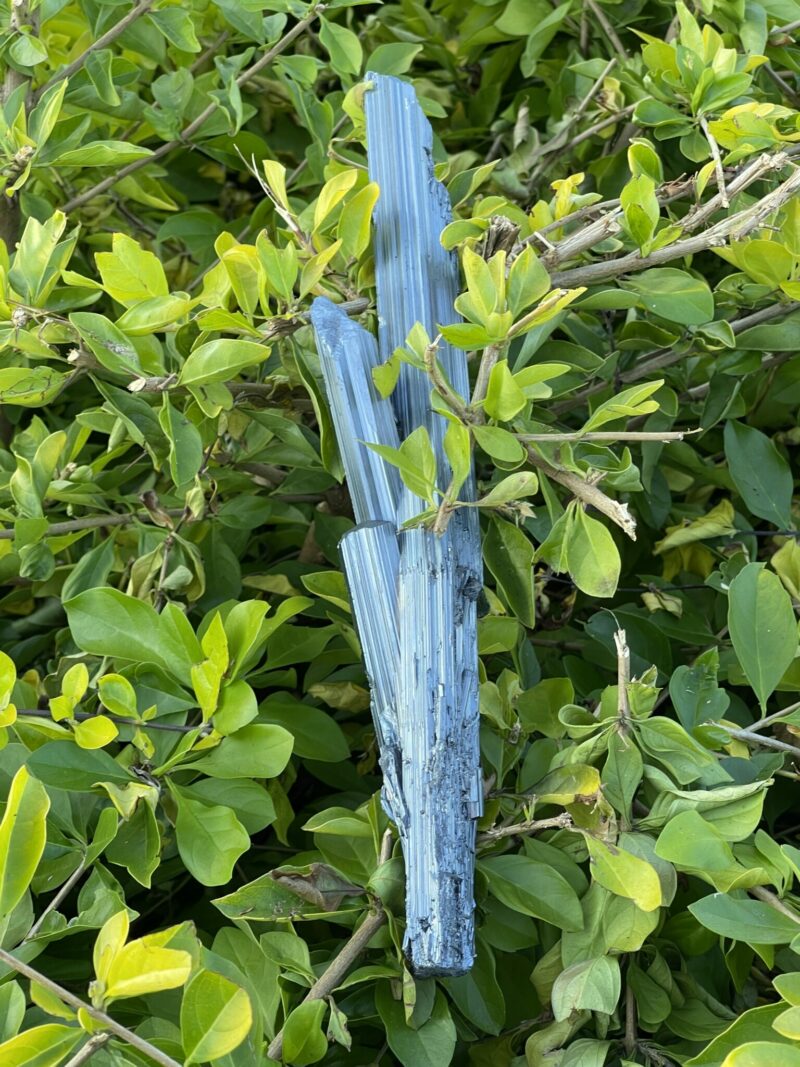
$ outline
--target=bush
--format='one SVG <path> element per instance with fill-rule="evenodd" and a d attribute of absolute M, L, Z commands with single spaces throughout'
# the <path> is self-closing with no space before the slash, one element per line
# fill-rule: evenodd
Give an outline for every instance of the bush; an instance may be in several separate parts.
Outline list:
<path fill-rule="evenodd" d="M 308 6 L 297 0 L 184 4 L 12 0 L 4 15 L 0 513 L 1 636 L 0 1061 L 4 1067 L 269 1064 L 268 1051 L 292 1064 L 366 1065 L 795 1067 L 800 1060 L 800 851 L 797 839 L 800 552 L 791 458 L 797 446 L 800 208 L 797 3 L 626 1 L 551 4 L 538 0 Z M 476 395 L 454 398 L 427 364 L 474 457 L 481 495 L 487 596 L 479 631 L 485 813 L 478 828 L 476 965 L 466 977 L 415 980 L 403 960 L 403 857 L 383 808 L 368 690 L 336 545 L 353 521 L 306 311 L 324 293 L 375 328 L 369 221 L 378 190 L 364 172 L 363 71 L 409 78 L 435 130 L 434 157 L 455 213 L 441 240 L 461 257 L 465 322 L 442 331 L 471 354 Z M 377 380 L 389 392 L 399 359 L 420 360 L 428 340 L 417 331 Z M 423 523 L 447 521 L 434 489 Z"/>

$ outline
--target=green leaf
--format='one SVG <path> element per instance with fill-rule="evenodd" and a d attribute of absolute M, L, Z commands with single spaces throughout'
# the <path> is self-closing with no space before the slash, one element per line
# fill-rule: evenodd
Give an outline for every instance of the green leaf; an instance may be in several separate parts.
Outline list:
<path fill-rule="evenodd" d="M 707 282 L 675 267 L 647 269 L 625 283 L 625 287 L 638 293 L 641 302 L 645 308 L 655 314 L 672 322 L 687 326 L 704 324 L 713 318 L 714 310 L 713 296 Z"/>
<path fill-rule="evenodd" d="M 249 836 L 231 808 L 218 805 L 210 806 L 190 798 L 184 792 L 173 787 L 172 794 L 177 803 L 176 836 L 179 853 L 187 869 L 197 881 L 206 886 L 223 885 L 230 881 L 234 866 L 239 858 L 250 846 Z"/>
<path fill-rule="evenodd" d="M 573 887 L 552 867 L 519 854 L 510 854 L 479 861 L 478 867 L 488 879 L 489 889 L 493 896 L 512 909 L 541 919 L 563 930 L 579 930 L 583 928 L 583 916 L 578 898 Z"/>
<path fill-rule="evenodd" d="M 507 298 L 508 306 L 515 318 L 521 313 L 543 298 L 550 289 L 550 276 L 535 253 L 531 244 L 526 244 L 522 252 L 514 259 L 509 272 L 507 286 Z"/>
<path fill-rule="evenodd" d="M 217 778 L 272 778 L 280 774 L 285 768 L 292 753 L 293 737 L 287 730 L 278 725 L 260 724 L 251 724 L 226 737 L 207 755 L 191 763 L 191 768 Z"/>
<path fill-rule="evenodd" d="M 778 1067 L 800 1067 L 800 1049 L 794 1048 L 775 1042 L 754 1042 L 743 1045 L 729 1053 L 723 1062 L 721 1067 Z"/>
<path fill-rule="evenodd" d="M 729 590 L 728 623 L 734 650 L 745 674 L 758 699 L 763 711 L 769 697 L 794 659 L 798 645 L 797 625 L 790 597 L 777 575 L 766 569 L 764 564 L 752 563 L 746 565 L 732 581 Z"/>
<path fill-rule="evenodd" d="M 787 944 L 800 933 L 800 915 L 795 919 L 762 901 L 730 896 L 722 893 L 714 893 L 689 905 L 689 910 L 702 925 L 723 937 L 756 945 L 776 945 Z"/>
<path fill-rule="evenodd" d="M 367 72 L 372 73 L 397 76 L 407 73 L 416 57 L 423 48 L 422 44 L 399 42 L 380 44 L 370 55 L 367 64 Z"/>
<path fill-rule="evenodd" d="M 123 141 L 108 140 L 89 143 L 78 149 L 67 151 L 52 161 L 51 165 L 55 167 L 88 167 L 123 166 L 135 161 L 153 155 L 152 151 L 142 146 L 130 144 Z"/>
<path fill-rule="evenodd" d="M 155 254 L 144 249 L 130 237 L 120 233 L 112 235 L 112 252 L 97 253 L 95 259 L 106 291 L 116 300 L 129 308 L 142 301 L 157 297 L 168 297 L 169 289 L 164 268 Z"/>
<path fill-rule="evenodd" d="M 13 778 L 0 827 L 0 923 L 8 917 L 20 901 L 30 885 L 43 854 L 46 841 L 46 817 L 50 807 L 50 799 L 42 784 L 30 775 L 26 767 L 20 767 Z"/>
<path fill-rule="evenodd" d="M 493 459 L 504 465 L 516 466 L 523 461 L 525 454 L 522 444 L 508 431 L 499 427 L 473 425 L 471 429 L 475 440 L 479 447 Z"/>
<path fill-rule="evenodd" d="M 532 628 L 535 624 L 535 601 L 533 575 L 534 549 L 529 539 L 517 526 L 495 515 L 490 522 L 483 546 L 484 559 L 488 568 L 496 580 L 498 588 L 519 620 L 526 626 Z"/>
<path fill-rule="evenodd" d="M 363 60 L 363 51 L 358 36 L 346 27 L 333 22 L 328 19 L 322 18 L 319 25 L 319 33 L 320 39 L 330 56 L 333 68 L 339 73 L 356 75 L 360 72 Z"/>
<path fill-rule="evenodd" d="M 618 549 L 610 532 L 599 520 L 587 514 L 578 503 L 571 508 L 571 517 L 564 541 L 564 549 L 567 568 L 577 587 L 591 597 L 612 597 L 616 591 L 621 568 L 621 561 Z"/>
<path fill-rule="evenodd" d="M 598 1011 L 610 1015 L 614 1010 L 619 999 L 621 984 L 619 963 L 616 957 L 603 956 L 577 963 L 561 972 L 554 983 L 551 997 L 554 1016 L 557 1022 L 568 1018 L 574 1010 Z"/>
<path fill-rule="evenodd" d="M 253 1015 L 250 1000 L 245 990 L 221 975 L 204 968 L 192 977 L 184 992 L 180 1014 L 181 1038 L 185 1055 L 185 1064 L 202 1063 L 225 1056 L 239 1046 L 246 1037 L 252 1024 Z"/>
<path fill-rule="evenodd" d="M 102 750 L 94 751 L 82 750 L 68 740 L 47 742 L 36 749 L 27 760 L 28 767 L 35 776 L 46 785 L 72 792 L 89 792 L 97 783 L 111 782 L 124 787 L 134 781 L 128 771 Z"/>
<path fill-rule="evenodd" d="M 725 454 L 734 483 L 745 504 L 752 514 L 771 522 L 780 528 L 792 527 L 791 511 L 793 488 L 793 477 L 787 461 L 768 437 L 756 428 L 734 421 L 727 421 L 724 432 Z"/>
<path fill-rule="evenodd" d="M 0 1061 L 4 1067 L 58 1067 L 84 1038 L 86 1034 L 79 1027 L 50 1023 L 28 1029 L 0 1045 Z"/>
<path fill-rule="evenodd" d="M 149 604 L 110 588 L 87 590 L 64 604 L 74 641 L 84 651 L 121 660 L 154 664 L 177 674 L 180 679 L 188 682 L 191 665 L 204 659 L 194 634 L 187 642 L 181 626 L 177 630 L 173 624 L 175 617 L 168 613 L 158 614 Z"/>
<path fill-rule="evenodd" d="M 338 237 L 342 242 L 342 251 L 347 257 L 360 258 L 369 246 L 372 213 L 379 196 L 378 183 L 370 182 L 347 201 L 342 211 L 336 232 Z"/>
<path fill-rule="evenodd" d="M 660 907 L 662 903 L 661 884 L 656 870 L 651 864 L 617 846 L 587 835 L 586 840 L 593 879 L 614 894 L 634 901 L 639 908 L 647 913 Z"/>
<path fill-rule="evenodd" d="M 423 500 L 432 503 L 436 487 L 436 459 L 428 432 L 424 426 L 420 426 L 403 441 L 399 449 L 370 442 L 365 442 L 370 449 L 377 453 L 385 460 L 398 468 L 401 478 L 408 489 Z"/>
<path fill-rule="evenodd" d="M 328 1044 L 326 1036 L 322 1029 L 322 1024 L 328 1007 L 323 1000 L 303 1001 L 289 1013 L 283 1028 L 283 1056 L 285 1061 L 293 1067 L 305 1067 L 322 1059 L 328 1051 Z"/>
<path fill-rule="evenodd" d="M 204 452 L 202 438 L 196 426 L 187 418 L 185 414 L 171 404 L 167 392 L 162 395 L 162 406 L 159 415 L 159 423 L 170 444 L 169 460 L 171 475 L 176 488 L 184 486 L 195 478 L 202 465 Z"/>
<path fill-rule="evenodd" d="M 499 421 L 509 421 L 525 407 L 527 400 L 525 395 L 512 374 L 506 360 L 500 360 L 492 369 L 489 380 L 486 398 L 483 405 L 488 416 Z"/>
<path fill-rule="evenodd" d="M 388 982 L 379 982 L 375 995 L 376 1006 L 385 1030 L 387 1043 L 402 1067 L 440 1067 L 451 1062 L 456 1043 L 456 1030 L 444 995 L 440 992 L 436 993 L 430 1016 L 424 1024 L 415 1029 L 407 1024 L 403 1004 L 393 998 Z"/>
<path fill-rule="evenodd" d="M 638 385 L 632 386 L 616 394 L 597 407 L 582 428 L 584 434 L 598 429 L 609 422 L 628 417 L 635 417 L 657 411 L 659 406 L 657 402 L 651 399 L 652 395 L 664 385 L 663 380 L 658 380 Z"/>
<path fill-rule="evenodd" d="M 234 379 L 247 367 L 256 366 L 265 360 L 270 354 L 269 347 L 249 341 L 228 339 L 219 339 L 204 343 L 190 353 L 183 365 L 177 382 L 182 385 L 200 385 L 215 382 L 225 382 Z"/>

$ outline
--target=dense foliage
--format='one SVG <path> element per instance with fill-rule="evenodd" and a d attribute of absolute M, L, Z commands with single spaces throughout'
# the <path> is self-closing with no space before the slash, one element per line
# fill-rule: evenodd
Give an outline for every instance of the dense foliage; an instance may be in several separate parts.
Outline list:
<path fill-rule="evenodd" d="M 4 1 L 0 242 L 0 732 L 0 1063 L 5 1067 L 176 1065 L 260 1066 L 282 1056 L 290 1064 L 510 1067 L 795 1067 L 800 1061 L 800 852 L 797 830 L 800 555 L 792 462 L 798 439 L 800 294 L 800 61 L 798 0 L 699 0 L 695 8 L 654 0 L 441 0 L 308 6 L 297 0 Z M 478 472 L 487 584 L 480 631 L 484 812 L 477 865 L 478 963 L 468 977 L 415 981 L 402 961 L 402 855 L 382 808 L 368 692 L 336 544 L 353 522 L 305 312 L 321 292 L 375 325 L 369 219 L 379 191 L 365 173 L 363 102 L 366 70 L 410 78 L 436 131 L 435 159 L 455 209 L 442 240 L 460 256 L 465 287 L 445 336 L 471 353 L 475 395 L 454 396 L 436 361 L 435 323 L 418 329 L 375 378 L 390 393 L 402 359 L 430 376 L 434 401 L 450 420 L 451 485 L 432 484 L 429 442 L 418 433 L 391 459 L 422 499 L 420 522 L 446 526 L 471 452 Z"/>

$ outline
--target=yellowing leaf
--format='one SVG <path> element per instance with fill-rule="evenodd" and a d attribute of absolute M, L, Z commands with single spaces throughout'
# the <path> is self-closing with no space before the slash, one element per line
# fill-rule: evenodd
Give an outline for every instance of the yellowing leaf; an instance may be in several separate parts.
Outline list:
<path fill-rule="evenodd" d="M 85 1032 L 80 1027 L 52 1023 L 28 1029 L 0 1045 L 0 1063 L 5 1067 L 58 1067 L 75 1047 L 80 1042 L 85 1038 Z"/>
<path fill-rule="evenodd" d="M 8 916 L 20 901 L 28 888 L 44 851 L 46 840 L 46 817 L 51 803 L 44 786 L 27 771 L 23 765 L 14 775 L 0 826 L 0 921 Z"/>
<path fill-rule="evenodd" d="M 163 297 L 168 295 L 169 289 L 164 269 L 159 259 L 125 234 L 115 233 L 112 238 L 112 251 L 97 253 L 95 259 L 105 289 L 113 299 L 128 307 L 152 297 Z"/>
<path fill-rule="evenodd" d="M 226 978 L 209 970 L 201 970 L 190 982 L 184 993 L 180 1015 L 181 1033 L 186 1065 L 204 1063 L 225 1056 L 236 1048 L 245 1039 L 252 1024 L 252 1009 L 247 992 Z"/>
<path fill-rule="evenodd" d="M 101 715 L 96 715 L 89 719 L 77 722 L 73 725 L 73 732 L 78 746 L 84 749 L 96 749 L 101 748 L 110 743 L 118 736 L 119 731 L 117 725 L 108 717 Z"/>
<path fill-rule="evenodd" d="M 313 229 L 317 231 L 336 206 L 353 186 L 358 178 L 358 171 L 354 168 L 350 168 L 334 176 L 324 186 L 315 205 Z"/>
<path fill-rule="evenodd" d="M 662 894 L 660 881 L 656 869 L 644 860 L 612 844 L 607 844 L 587 834 L 585 837 L 590 859 L 590 866 L 594 880 L 612 893 L 632 900 L 645 912 L 653 911 L 662 905 Z"/>

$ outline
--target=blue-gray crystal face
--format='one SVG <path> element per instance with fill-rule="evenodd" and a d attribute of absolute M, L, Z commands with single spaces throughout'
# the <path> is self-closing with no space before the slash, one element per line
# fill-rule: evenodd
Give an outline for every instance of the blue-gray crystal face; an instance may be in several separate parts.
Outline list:
<path fill-rule="evenodd" d="M 402 484 L 395 470 L 363 442 L 396 446 L 419 425 L 427 428 L 437 456 L 440 485 L 450 480 L 443 444 L 446 421 L 431 409 L 429 379 L 417 369 L 403 365 L 393 397 L 383 400 L 373 386 L 371 370 L 401 346 L 417 321 L 434 337 L 438 325 L 456 321 L 453 305 L 458 291 L 457 262 L 440 244 L 440 233 L 451 217 L 447 194 L 433 174 L 431 129 L 417 103 L 412 86 L 391 77 L 369 74 L 365 103 L 369 174 L 381 190 L 373 221 L 379 329 L 377 340 L 323 297 L 313 302 L 312 318 L 329 401 L 358 526 L 343 539 L 341 552 L 371 689 L 372 708 L 384 780 L 383 804 L 398 829 L 406 864 L 406 952 L 417 975 L 457 975 L 469 970 L 474 958 L 474 862 L 476 821 L 482 808 L 478 737 L 477 638 L 476 598 L 483 585 L 477 512 L 471 508 L 457 509 L 441 537 L 422 527 L 402 530 L 403 523 L 423 510 L 424 504 Z M 465 354 L 442 343 L 438 356 L 452 386 L 464 397 L 469 393 Z M 476 499 L 472 475 L 461 492 L 464 500 Z"/>

